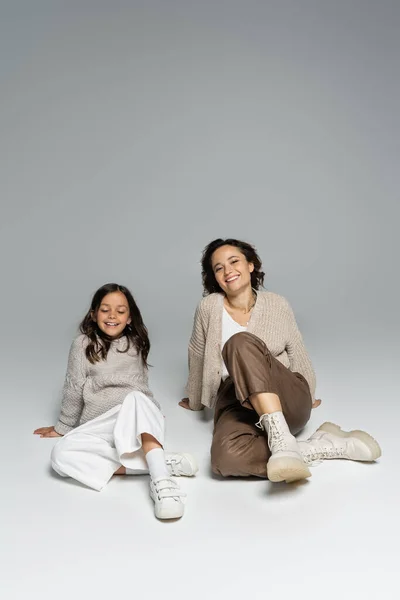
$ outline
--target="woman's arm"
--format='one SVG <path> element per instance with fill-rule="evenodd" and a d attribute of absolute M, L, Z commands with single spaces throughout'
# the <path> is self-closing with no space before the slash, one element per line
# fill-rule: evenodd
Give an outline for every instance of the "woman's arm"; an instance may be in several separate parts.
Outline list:
<path fill-rule="evenodd" d="M 200 303 L 196 310 L 191 338 L 189 343 L 188 354 L 189 375 L 186 387 L 186 392 L 188 396 L 188 401 L 180 405 L 193 410 L 201 410 L 204 408 L 201 402 L 202 382 L 205 346 L 206 338 L 204 323 L 204 316 L 202 312 Z"/>
<path fill-rule="evenodd" d="M 87 361 L 82 336 L 78 336 L 72 344 L 69 354 L 67 370 L 63 390 L 61 409 L 59 419 L 54 429 L 58 433 L 63 435 L 78 425 L 79 419 L 81 415 L 83 407 L 83 387 L 87 377 Z"/>
<path fill-rule="evenodd" d="M 298 372 L 305 377 L 309 385 L 313 404 L 315 399 L 316 379 L 314 370 L 306 349 L 293 312 L 289 304 L 286 301 L 286 315 L 288 326 L 288 341 L 286 349 L 287 351 L 290 363 L 290 370 L 294 372 Z"/>

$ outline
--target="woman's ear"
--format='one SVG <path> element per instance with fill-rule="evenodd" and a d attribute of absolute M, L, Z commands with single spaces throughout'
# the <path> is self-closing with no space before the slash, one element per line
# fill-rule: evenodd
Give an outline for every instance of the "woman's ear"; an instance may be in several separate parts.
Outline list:
<path fill-rule="evenodd" d="M 97 320 L 96 315 L 94 311 L 91 311 L 90 315 L 92 320 L 95 322 L 97 322 Z"/>
<path fill-rule="evenodd" d="M 251 274 L 254 270 L 254 265 L 253 263 L 249 263 L 249 270 Z"/>

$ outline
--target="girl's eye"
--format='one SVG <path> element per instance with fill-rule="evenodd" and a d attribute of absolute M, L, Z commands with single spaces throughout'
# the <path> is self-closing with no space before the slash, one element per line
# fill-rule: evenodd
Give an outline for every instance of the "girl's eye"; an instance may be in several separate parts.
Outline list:
<path fill-rule="evenodd" d="M 125 311 L 118 311 L 118 314 L 124 315 L 125 313 L 126 315 Z"/>
<path fill-rule="evenodd" d="M 105 313 L 109 311 L 106 309 L 101 309 L 100 308 L 101 312 Z"/>
<path fill-rule="evenodd" d="M 217 267 L 215 270 L 216 273 L 220 271 L 221 269 L 221 267 Z"/>
<path fill-rule="evenodd" d="M 231 261 L 231 264 L 233 264 L 239 261 L 237 260 L 239 259 L 235 259 Z"/>

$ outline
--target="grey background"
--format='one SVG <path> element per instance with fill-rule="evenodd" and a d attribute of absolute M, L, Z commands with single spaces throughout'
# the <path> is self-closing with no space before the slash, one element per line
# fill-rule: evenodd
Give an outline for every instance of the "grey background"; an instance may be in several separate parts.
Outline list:
<path fill-rule="evenodd" d="M 372 430 L 388 451 L 397 436 L 398 400 L 399 206 L 399 1 L 186 1 L 46 1 L 1 3 L 0 24 L 1 273 L 2 277 L 1 394 L 4 470 L 14 481 L 3 501 L 20 525 L 25 504 L 15 506 L 15 494 L 25 498 L 27 479 L 38 488 L 51 442 L 30 438 L 32 428 L 55 422 L 69 344 L 96 288 L 111 280 L 132 288 L 152 337 L 151 382 L 168 415 L 170 435 L 196 452 L 207 469 L 210 422 L 177 408 L 186 378 L 186 350 L 195 307 L 201 296 L 200 253 L 213 237 L 234 236 L 255 243 L 264 262 L 267 288 L 286 296 L 292 304 L 318 375 L 317 395 L 324 401 L 314 425 L 325 418 Z M 51 534 L 54 523 L 43 520 L 37 530 L 21 525 L 21 543 L 28 555 L 43 531 Z M 39 515 L 55 483 L 48 475 L 48 489 L 36 498 Z M 62 559 L 53 558 L 52 577 L 60 576 Z M 59 506 L 71 487 L 60 482 Z M 42 581 L 33 561 L 29 581 Z M 19 560 L 9 570 L 16 585 Z M 202 504 L 191 508 L 200 524 Z M 8 551 L 15 541 L 15 528 L 10 528 Z M 86 502 L 89 520 L 93 510 L 92 495 Z M 9 448 L 17 447 L 17 458 L 9 460 Z M 192 486 L 190 502 L 201 493 Z M 229 542 L 230 523 L 223 534 Z M 355 525 L 353 512 L 346 517 Z"/>

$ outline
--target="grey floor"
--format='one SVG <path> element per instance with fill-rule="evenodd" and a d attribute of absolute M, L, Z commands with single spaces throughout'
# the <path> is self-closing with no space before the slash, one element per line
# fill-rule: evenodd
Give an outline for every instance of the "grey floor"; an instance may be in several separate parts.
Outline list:
<path fill-rule="evenodd" d="M 21 406 L 16 402 L 8 423 L 20 423 L 17 429 L 5 431 L 3 453 L 7 453 L 2 489 L 2 597 L 6 600 L 25 597 L 85 598 L 136 597 L 138 593 L 153 598 L 243 598 L 255 594 L 261 597 L 288 598 L 310 598 L 321 592 L 324 598 L 398 598 L 396 575 L 398 560 L 399 509 L 398 466 L 395 461 L 396 424 L 388 415 L 383 397 L 378 411 L 373 408 L 376 397 L 374 386 L 348 380 L 351 401 L 338 400 L 339 388 L 322 375 L 321 388 L 325 390 L 322 406 L 314 412 L 304 435 L 311 432 L 324 420 L 333 420 L 349 428 L 361 427 L 371 432 L 381 443 L 384 455 L 375 465 L 332 460 L 314 468 L 312 479 L 300 485 L 271 484 L 261 480 L 220 480 L 211 476 L 209 465 L 209 450 L 212 422 L 209 413 L 192 413 L 178 408 L 172 395 L 162 398 L 168 425 L 168 448 L 192 452 L 199 459 L 200 471 L 195 479 L 181 479 L 182 488 L 187 492 L 186 514 L 180 522 L 162 523 L 154 519 L 152 503 L 149 498 L 147 476 L 114 478 L 105 490 L 99 493 L 52 474 L 48 465 L 49 453 L 54 441 L 33 437 L 32 429 L 50 422 L 55 410 L 48 401 L 30 405 L 20 422 Z M 171 388 L 169 375 L 160 374 L 153 383 L 159 398 L 161 387 Z"/>

